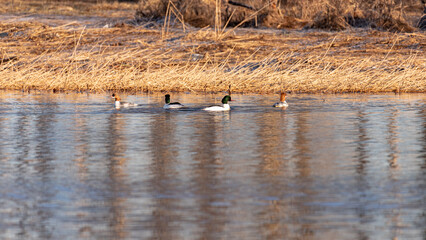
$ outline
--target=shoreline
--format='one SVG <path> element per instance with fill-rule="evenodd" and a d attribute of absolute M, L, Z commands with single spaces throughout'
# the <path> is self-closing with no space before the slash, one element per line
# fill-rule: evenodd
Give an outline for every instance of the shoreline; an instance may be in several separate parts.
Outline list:
<path fill-rule="evenodd" d="M 159 96 L 162 101 L 165 94 L 170 94 L 174 96 L 216 96 L 220 100 L 225 95 L 229 95 L 227 91 L 213 92 L 172 92 L 168 91 L 160 92 L 147 92 L 113 91 L 96 92 L 84 91 L 73 91 L 67 90 L 63 91 L 41 90 L 34 89 L 29 91 L 8 89 L 0 89 L 0 96 L 9 94 L 16 95 L 14 94 L 23 95 L 70 95 L 68 96 L 77 95 L 84 95 L 88 96 L 90 95 L 105 96 L 109 99 L 112 93 L 118 94 L 121 96 Z M 329 93 L 291 92 L 286 92 L 288 100 L 294 97 L 325 96 L 323 97 L 342 96 L 386 96 L 402 98 L 402 99 L 415 97 L 415 98 L 419 97 L 426 100 L 426 92 L 406 92 L 402 93 L 386 92 L 378 92 L 374 93 L 362 92 Z M 262 96 L 279 98 L 280 92 L 274 93 L 250 93 L 232 92 L 231 96 L 236 96 L 240 97 L 245 96 Z"/>

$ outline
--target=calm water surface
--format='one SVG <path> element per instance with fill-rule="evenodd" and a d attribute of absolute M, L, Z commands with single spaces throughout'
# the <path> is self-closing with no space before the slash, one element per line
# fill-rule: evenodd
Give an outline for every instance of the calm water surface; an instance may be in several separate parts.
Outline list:
<path fill-rule="evenodd" d="M 288 239 L 426 239 L 426 95 L 289 95 L 288 100 L 290 107 L 285 110 L 269 107 L 277 100 L 277 96 L 233 95 L 232 111 L 228 113 L 209 113 L 200 111 L 201 107 L 220 101 L 222 95 L 201 95 L 175 94 L 171 100 L 185 102 L 190 108 L 172 112 L 162 109 L 163 95 L 122 96 L 141 105 L 135 108 L 117 110 L 112 107 L 111 97 L 105 95 L 65 94 L 26 94 L 15 92 L 0 92 L 0 239 Z"/>

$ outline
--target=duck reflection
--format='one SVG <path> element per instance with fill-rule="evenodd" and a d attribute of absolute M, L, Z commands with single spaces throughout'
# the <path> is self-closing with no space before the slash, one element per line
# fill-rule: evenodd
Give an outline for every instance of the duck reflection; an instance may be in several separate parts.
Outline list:
<path fill-rule="evenodd" d="M 259 144 L 258 151 L 260 155 L 260 161 L 258 169 L 259 179 L 262 179 L 261 186 L 268 186 L 259 190 L 265 192 L 261 195 L 276 197 L 277 193 L 286 192 L 287 187 L 284 181 L 278 176 L 284 176 L 286 167 L 289 159 L 286 159 L 284 152 L 289 151 L 286 148 L 288 142 L 287 133 L 287 128 L 288 122 L 285 112 L 282 111 L 278 112 L 265 112 L 259 115 L 256 122 L 259 127 L 257 133 L 259 140 Z M 285 239 L 288 228 L 284 221 L 287 217 L 288 211 L 286 211 L 287 206 L 284 200 L 271 200 L 259 213 L 258 219 L 260 224 L 262 235 L 267 236 L 268 239 Z"/>
<path fill-rule="evenodd" d="M 423 108 L 419 111 L 418 116 L 419 114 L 419 119 L 422 119 L 422 126 L 423 124 L 422 131 L 422 137 L 420 141 L 422 146 L 420 150 L 420 158 L 422 159 L 420 165 L 420 169 L 421 169 L 419 178 L 422 179 L 418 182 L 420 182 L 418 189 L 425 189 L 426 187 L 426 109 L 423 105 Z M 422 210 L 420 226 L 426 226 L 426 205 L 424 204 L 423 203 L 423 208 Z M 423 235 L 423 239 L 426 239 L 426 228 L 424 228 Z M 425 196 L 424 194 L 423 201 L 424 202 L 426 201 Z"/>
<path fill-rule="evenodd" d="M 398 164 L 397 162 L 399 153 L 398 148 L 398 141 L 399 137 L 397 132 L 397 128 L 398 128 L 396 119 L 398 115 L 398 110 L 394 108 L 390 111 L 389 121 L 387 126 L 388 128 L 388 139 L 389 149 L 390 151 L 388 157 L 389 157 L 388 161 L 390 168 L 398 168 Z"/>
<path fill-rule="evenodd" d="M 359 109 L 357 113 L 356 130 L 357 128 L 358 133 L 357 135 L 358 137 L 356 149 L 356 154 L 358 155 L 356 159 L 357 162 L 356 167 L 357 165 L 356 170 L 359 175 L 365 175 L 366 166 L 368 163 L 367 142 L 369 139 L 366 128 L 367 128 L 368 123 L 368 119 L 366 114 L 363 109 Z"/>
<path fill-rule="evenodd" d="M 423 136 L 420 142 L 422 143 L 422 147 L 420 151 L 421 158 L 423 159 L 423 164 L 422 162 L 421 169 L 425 170 L 423 176 L 426 176 L 426 108 L 424 107 L 419 111 L 420 119 L 422 119 L 423 125 L 422 130 L 423 128 L 422 135 Z"/>
<path fill-rule="evenodd" d="M 126 198 L 124 197 L 125 193 L 129 191 L 126 182 L 126 174 L 124 170 L 126 163 L 126 159 L 124 155 L 126 148 L 124 133 L 126 126 L 125 118 L 119 112 L 113 112 L 107 119 L 106 143 L 107 155 L 106 163 L 107 169 L 107 174 L 106 195 L 107 193 L 106 205 L 108 209 L 107 222 L 108 220 L 108 236 L 112 239 L 123 239 L 128 235 L 126 227 L 127 223 L 125 214 L 126 208 Z"/>
<path fill-rule="evenodd" d="M 29 153 L 31 149 L 31 143 L 29 135 L 30 123 L 30 116 L 24 112 L 24 110 L 20 109 L 17 114 L 17 118 L 16 127 L 14 130 L 16 142 L 15 147 L 17 156 L 15 161 L 17 162 L 17 172 L 15 182 L 21 186 L 27 186 L 32 182 L 28 180 L 28 176 L 31 172 L 31 168 L 30 164 Z M 23 209 L 24 214 L 20 215 L 19 226 L 20 230 L 18 234 L 21 237 L 26 238 L 30 237 L 28 236 L 27 229 L 31 223 L 29 221 L 28 206 L 24 204 Z"/>
<path fill-rule="evenodd" d="M 223 174 L 223 159 L 217 156 L 220 147 L 218 142 L 227 141 L 222 137 L 226 135 L 224 126 L 230 118 L 230 112 L 206 114 L 204 118 L 200 121 L 196 121 L 193 126 L 194 130 L 193 142 L 195 143 L 192 150 L 193 153 L 192 158 L 195 163 L 193 167 L 192 181 L 193 183 L 192 189 L 197 196 L 196 202 L 198 208 L 197 221 L 200 231 L 200 236 L 196 237 L 198 239 L 216 239 L 221 236 L 228 218 L 226 215 L 227 206 L 223 197 L 225 195 L 223 186 L 221 188 L 221 177 Z"/>
<path fill-rule="evenodd" d="M 356 142 L 357 146 L 356 147 L 356 177 L 356 185 L 354 191 L 355 201 L 358 203 L 355 211 L 359 219 L 361 226 L 357 227 L 357 231 L 358 239 L 364 239 L 368 238 L 368 234 L 365 227 L 363 227 L 364 224 L 368 224 L 369 218 L 369 213 L 367 209 L 368 201 L 368 197 L 367 193 L 370 189 L 369 180 L 367 174 L 367 169 L 369 161 L 368 158 L 368 142 L 369 138 L 367 129 L 369 123 L 368 116 L 363 107 L 360 107 L 357 111 L 357 117 L 355 123 L 355 129 L 357 133 L 358 138 Z"/>
<path fill-rule="evenodd" d="M 4 121 L 5 121 L 4 117 L 0 115 L 0 156 L 2 156 L 2 158 L 0 160 L 4 160 L 3 157 L 4 159 L 3 145 L 6 141 L 5 142 L 5 137 L 4 137 L 5 135 L 3 131 L 5 129 L 4 125 Z"/>
<path fill-rule="evenodd" d="M 310 239 L 314 233 L 314 227 L 307 221 L 303 221 L 305 214 L 315 212 L 315 209 L 306 205 L 306 203 L 315 199 L 315 192 L 312 186 L 311 169 L 310 163 L 311 157 L 310 141 L 308 137 L 309 132 L 312 131 L 312 125 L 308 123 L 308 119 L 310 118 L 309 113 L 301 112 L 296 115 L 295 126 L 295 137 L 294 146 L 296 151 L 293 157 L 296 162 L 295 169 L 297 173 L 296 180 L 297 182 L 301 183 L 299 191 L 304 195 L 300 197 L 297 197 L 295 202 L 293 203 L 298 211 L 293 216 L 299 216 L 294 218 L 294 224 L 300 226 L 297 232 L 297 236 L 302 236 L 303 239 Z M 303 222 L 297 222 L 297 219 L 301 219 Z"/>
<path fill-rule="evenodd" d="M 150 168 L 152 177 L 150 181 L 150 191 L 154 198 L 154 208 L 152 218 L 153 239 L 178 239 L 178 224 L 180 217 L 178 213 L 179 205 L 179 201 L 173 195 L 177 189 L 178 181 L 178 174 L 175 168 L 178 152 L 176 146 L 178 140 L 175 135 L 176 125 L 175 121 L 176 113 L 172 112 L 165 112 L 154 116 L 150 124 L 151 128 L 150 147 L 153 156 Z"/>
<path fill-rule="evenodd" d="M 309 140 L 307 136 L 309 133 L 311 125 L 309 124 L 307 119 L 309 118 L 308 113 L 300 113 L 296 115 L 295 128 L 295 140 L 294 145 L 296 152 L 294 156 L 293 156 L 296 160 L 296 169 L 298 173 L 298 177 L 304 180 L 310 180 L 311 172 L 311 168 L 309 162 L 311 159 L 311 151 L 309 147 Z"/>
<path fill-rule="evenodd" d="M 90 167 L 90 163 L 88 160 L 90 155 L 90 138 L 91 140 L 90 128 L 88 124 L 89 120 L 85 117 L 77 113 L 74 117 L 74 126 L 73 124 L 74 132 L 74 151 L 75 153 L 73 161 L 76 166 L 77 172 L 77 177 L 80 182 L 89 182 L 91 177 L 89 169 Z M 92 228 L 85 224 L 84 217 L 86 215 L 90 218 L 92 214 L 90 213 L 80 214 L 79 218 L 82 224 L 79 230 L 79 237 L 82 238 L 87 237 L 87 234 L 92 234 Z M 110 118 L 106 120 L 109 125 L 108 129 L 111 129 Z M 85 205 L 84 201 L 80 201 L 75 204 L 80 205 Z"/>
<path fill-rule="evenodd" d="M 257 124 L 259 127 L 257 134 L 259 138 L 259 146 L 258 150 L 261 156 L 261 162 L 259 170 L 266 175 L 279 176 L 283 176 L 286 162 L 284 152 L 290 149 L 285 149 L 288 141 L 286 127 L 288 123 L 285 114 L 282 112 L 266 112 L 261 114 L 257 120 Z"/>
<path fill-rule="evenodd" d="M 90 147 L 89 141 L 90 137 L 88 133 L 88 128 L 87 119 L 80 115 L 76 115 L 74 121 L 74 129 L 78 129 L 78 131 L 75 131 L 74 137 L 75 147 L 75 157 L 74 161 L 77 167 L 80 181 L 84 182 L 87 178 L 88 172 L 87 156 L 89 156 L 89 145 Z"/>
<path fill-rule="evenodd" d="M 14 134 L 14 138 L 16 138 L 16 143 L 15 147 L 17 151 L 16 151 L 18 155 L 16 160 L 20 163 L 19 168 L 21 170 L 27 171 L 26 166 L 25 168 L 21 168 L 21 164 L 26 165 L 27 165 L 27 161 L 29 156 L 30 148 L 31 150 L 30 144 L 30 140 L 28 136 L 30 125 L 31 117 L 27 114 L 20 110 L 17 114 L 17 120 L 16 127 L 14 131 L 15 135 Z"/>
<path fill-rule="evenodd" d="M 387 123 L 388 133 L 388 138 L 389 152 L 388 156 L 389 172 L 389 182 L 392 183 L 398 181 L 396 174 L 399 169 L 398 163 L 397 162 L 399 153 L 398 146 L 398 138 L 399 140 L 398 131 L 398 125 L 397 121 L 398 113 L 398 109 L 394 108 L 389 109 L 388 125 Z M 401 213 L 400 209 L 394 209 L 390 214 L 389 218 L 392 224 L 392 239 L 397 239 L 398 233 L 401 226 L 401 221 L 400 217 Z M 403 201 L 400 196 L 401 189 L 400 189 L 398 184 L 392 184 L 392 191 L 390 191 L 390 198 L 396 200 L 399 204 Z"/>
<path fill-rule="evenodd" d="M 51 237 L 53 233 L 53 227 L 49 223 L 50 219 L 53 215 L 52 209 L 44 206 L 47 206 L 52 203 L 52 199 L 55 197 L 55 193 L 54 164 L 55 157 L 54 154 L 55 137 L 55 125 L 57 121 L 54 113 L 58 107 L 58 104 L 53 100 L 46 96 L 41 96 L 37 98 L 38 105 L 36 111 L 40 111 L 35 119 L 35 139 L 36 143 L 35 150 L 35 163 L 34 167 L 37 173 L 37 177 L 39 180 L 36 185 L 33 185 L 35 189 L 30 189 L 38 196 L 33 196 L 33 198 L 37 207 L 31 207 L 37 211 L 36 228 L 41 238 L 46 239 Z"/>

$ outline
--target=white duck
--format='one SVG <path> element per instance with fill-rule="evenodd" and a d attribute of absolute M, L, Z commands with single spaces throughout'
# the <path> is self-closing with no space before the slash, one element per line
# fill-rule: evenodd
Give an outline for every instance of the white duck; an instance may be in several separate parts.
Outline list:
<path fill-rule="evenodd" d="M 167 94 L 165 96 L 165 105 L 162 107 L 165 109 L 175 109 L 184 107 L 185 106 L 180 103 L 178 102 L 172 102 L 171 104 L 170 100 L 170 96 L 171 95 Z"/>
<path fill-rule="evenodd" d="M 128 102 L 122 102 L 120 97 L 117 94 L 113 93 L 112 96 L 115 100 L 114 104 L 115 108 L 120 109 L 118 108 L 124 107 L 124 108 L 137 106 L 137 104 Z"/>
<path fill-rule="evenodd" d="M 280 102 L 275 103 L 273 106 L 274 107 L 279 107 L 283 108 L 284 107 L 288 107 L 288 103 L 285 101 L 286 93 L 282 92 L 280 96 Z"/>
<path fill-rule="evenodd" d="M 229 111 L 230 109 L 230 104 L 229 106 L 228 101 L 231 101 L 231 97 L 228 95 L 227 95 L 223 97 L 222 102 L 222 106 L 213 106 L 205 108 L 202 110 L 209 111 Z"/>

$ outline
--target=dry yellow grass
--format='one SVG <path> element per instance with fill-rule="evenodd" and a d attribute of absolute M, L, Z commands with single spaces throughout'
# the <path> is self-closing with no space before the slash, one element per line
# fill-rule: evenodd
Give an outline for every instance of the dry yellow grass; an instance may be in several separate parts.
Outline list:
<path fill-rule="evenodd" d="M 0 22 L 0 32 L 3 36 L 0 42 L 0 88 L 5 89 L 32 90 L 85 91 L 99 92 L 110 91 L 166 91 L 211 92 L 226 91 L 231 83 L 234 92 L 255 93 L 271 93 L 283 90 L 299 92 L 426 92 L 426 60 L 424 55 L 426 44 L 426 36 L 422 33 L 392 33 L 369 30 L 346 31 L 342 32 L 296 31 L 287 32 L 275 30 L 229 29 L 223 31 L 220 38 L 214 29 L 197 29 L 189 27 L 183 31 L 177 23 L 168 30 L 166 36 L 161 24 L 151 23 L 151 28 L 124 24 L 118 24 L 108 28 L 86 27 L 78 21 L 58 26 L 50 22 L 43 24 L 33 20 L 30 22 L 18 17 Z"/>
<path fill-rule="evenodd" d="M 118 2 L 119 1 L 110 2 L 103 0 L 90 0 L 86 1 L 72 0 L 14 0 L 11 1 L 7 0 L 0 0 L 0 14 L 8 14 L 12 13 L 19 14 L 52 14 L 72 16 L 81 15 L 86 15 L 108 17 L 129 17 L 133 16 L 137 5 L 136 3 Z"/>

